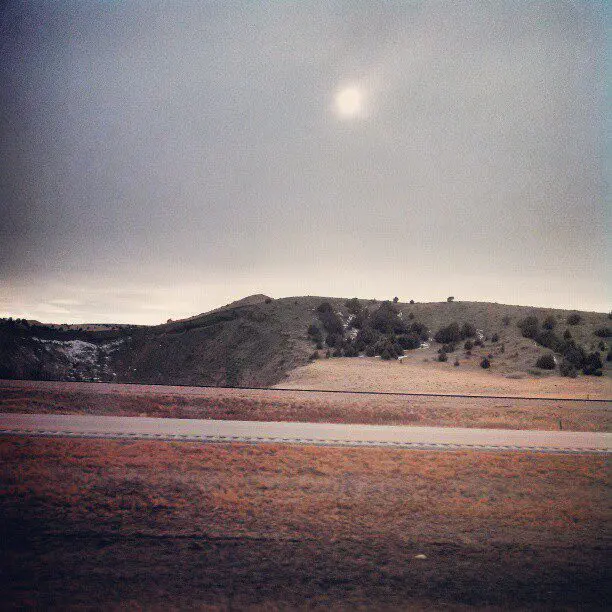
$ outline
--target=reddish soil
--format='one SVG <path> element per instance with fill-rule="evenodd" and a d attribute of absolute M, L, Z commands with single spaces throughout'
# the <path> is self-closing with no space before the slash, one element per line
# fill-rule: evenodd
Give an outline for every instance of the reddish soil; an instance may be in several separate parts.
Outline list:
<path fill-rule="evenodd" d="M 3 608 L 203 609 L 354 608 L 606 609 L 610 593 L 608 520 L 610 508 L 606 466 L 604 457 L 522 454 L 443 453 L 366 449 L 12 438 L 0 439 L 0 506 L 3 548 L 2 573 Z"/>
<path fill-rule="evenodd" d="M 496 400 L 472 398 L 440 398 L 311 393 L 293 391 L 217 389 L 187 387 L 22 381 L 0 381 L 0 412 L 85 414 L 276 421 L 352 423 L 402 425 L 419 425 L 551 430 L 610 431 L 612 413 L 608 404 L 597 403 L 520 400 Z"/>

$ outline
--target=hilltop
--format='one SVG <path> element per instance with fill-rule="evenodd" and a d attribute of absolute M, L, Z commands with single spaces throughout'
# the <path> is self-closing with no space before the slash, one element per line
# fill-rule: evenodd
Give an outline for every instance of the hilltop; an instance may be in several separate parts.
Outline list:
<path fill-rule="evenodd" d="M 607 314 L 476 302 L 398 303 L 312 296 L 273 299 L 260 293 L 203 314 L 154 326 L 57 327 L 5 320 L 0 327 L 0 378 L 80 380 L 231 386 L 262 386 L 309 381 L 309 386 L 344 386 L 340 380 L 331 381 L 327 374 L 366 386 L 371 373 L 378 387 L 393 386 L 392 380 L 398 373 L 396 357 L 405 351 L 404 363 L 425 368 L 444 380 L 445 372 L 455 378 L 469 371 L 484 374 L 479 365 L 487 355 L 491 365 L 486 374 L 512 380 L 553 378 L 560 383 L 570 383 L 559 376 L 562 363 L 567 360 L 568 342 L 582 351 L 575 369 L 581 381 L 583 360 L 598 352 L 602 363 L 595 373 L 601 375 L 598 382 L 587 376 L 590 385 L 603 384 L 610 376 L 610 363 L 606 361 L 610 346 L 609 329 L 612 325 Z M 435 342 L 436 334 L 456 321 L 459 340 Z M 539 357 L 555 352 L 552 371 L 535 367 Z M 444 346 L 448 361 L 439 363 L 439 351 Z M 517 324 L 526 320 L 535 323 L 535 330 Z M 340 362 L 347 371 L 338 370 Z M 466 350 L 465 341 L 473 345 Z"/>

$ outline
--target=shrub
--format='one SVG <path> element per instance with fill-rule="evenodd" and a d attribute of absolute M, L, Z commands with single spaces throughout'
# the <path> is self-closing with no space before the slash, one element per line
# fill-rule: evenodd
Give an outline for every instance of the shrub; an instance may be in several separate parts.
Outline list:
<path fill-rule="evenodd" d="M 331 334 L 343 335 L 344 329 L 342 321 L 335 312 L 333 312 L 329 303 L 323 303 L 318 310 L 318 316 L 326 331 Z M 327 305 L 323 310 L 319 310 L 323 305 Z"/>
<path fill-rule="evenodd" d="M 316 342 L 315 347 L 315 348 L 319 350 L 323 349 L 323 344 L 320 340 Z"/>
<path fill-rule="evenodd" d="M 473 347 L 473 342 L 469 340 L 467 340 L 464 345 L 464 349 L 470 351 Z"/>
<path fill-rule="evenodd" d="M 542 324 L 542 328 L 549 330 L 553 330 L 557 323 L 555 317 L 552 315 L 548 315 L 544 320 Z"/>
<path fill-rule="evenodd" d="M 571 340 L 566 346 L 563 352 L 563 356 L 565 361 L 572 364 L 576 368 L 580 368 L 585 360 L 586 358 L 586 354 L 584 350 L 581 346 L 577 345 Z"/>
<path fill-rule="evenodd" d="M 461 331 L 461 338 L 464 339 L 474 337 L 476 336 L 476 330 L 475 326 L 467 322 L 462 324 Z"/>
<path fill-rule="evenodd" d="M 494 333 L 491 338 L 491 340 L 493 343 L 497 343 L 499 340 L 499 334 L 495 333 Z"/>
<path fill-rule="evenodd" d="M 552 353 L 548 353 L 539 357 L 536 362 L 536 367 L 542 369 L 551 370 L 555 369 L 556 365 L 554 357 Z"/>
<path fill-rule="evenodd" d="M 443 351 L 439 353 L 438 356 L 437 360 L 440 362 L 446 362 L 448 359 L 447 354 Z"/>
<path fill-rule="evenodd" d="M 342 357 L 342 350 L 339 346 L 335 348 L 332 354 L 333 357 Z"/>
<path fill-rule="evenodd" d="M 333 308 L 331 304 L 328 302 L 323 302 L 316 309 L 318 313 L 331 312 L 333 312 Z"/>
<path fill-rule="evenodd" d="M 453 297 L 455 296 L 451 296 L 447 297 L 447 303 L 453 302 L 455 298 Z"/>
<path fill-rule="evenodd" d="M 421 338 L 416 334 L 412 332 L 402 335 L 397 338 L 398 343 L 406 350 L 411 350 L 419 348 L 421 344 Z"/>
<path fill-rule="evenodd" d="M 364 327 L 360 329 L 355 338 L 356 342 L 361 343 L 367 346 L 376 343 L 380 338 L 380 333 L 374 330 L 370 327 Z"/>
<path fill-rule="evenodd" d="M 612 329 L 608 327 L 603 327 L 596 329 L 594 332 L 595 335 L 602 338 L 607 338 L 611 336 L 612 336 Z"/>
<path fill-rule="evenodd" d="M 480 347 L 484 346 L 483 340 L 477 339 L 473 342 L 474 347 L 478 346 Z"/>
<path fill-rule="evenodd" d="M 459 327 L 458 323 L 454 322 L 447 326 L 440 329 L 436 333 L 434 337 L 435 341 L 442 344 L 447 343 L 456 342 L 461 340 L 461 331 Z"/>
<path fill-rule="evenodd" d="M 397 296 L 393 298 L 393 303 L 398 303 L 399 299 Z"/>
<path fill-rule="evenodd" d="M 368 345 L 365 351 L 366 356 L 370 357 L 374 357 L 376 353 L 375 347 L 374 345 L 370 345 L 369 347 Z"/>
<path fill-rule="evenodd" d="M 265 303 L 268 304 L 270 304 L 272 301 L 272 299 L 268 297 L 268 298 L 265 299 Z"/>
<path fill-rule="evenodd" d="M 453 364 L 456 367 L 460 365 L 460 363 L 458 359 L 456 359 Z"/>
<path fill-rule="evenodd" d="M 387 348 L 386 348 L 382 351 L 381 355 L 381 359 L 386 360 L 391 360 L 393 357 L 391 351 Z"/>
<path fill-rule="evenodd" d="M 409 303 L 412 304 L 416 303 L 415 302 L 412 298 Z"/>
<path fill-rule="evenodd" d="M 415 322 L 410 325 L 409 332 L 417 334 L 423 341 L 427 341 L 429 338 L 429 329 L 423 324 L 419 322 Z"/>
<path fill-rule="evenodd" d="M 415 317 L 414 313 L 410 312 L 408 316 L 409 319 L 413 320 Z"/>
<path fill-rule="evenodd" d="M 345 307 L 347 308 L 348 312 L 352 314 L 357 315 L 362 311 L 362 306 L 358 298 L 354 297 L 355 298 L 348 299 L 345 303 Z"/>
<path fill-rule="evenodd" d="M 563 338 L 566 340 L 570 340 L 572 337 L 572 335 L 569 329 L 567 327 L 566 329 L 563 336 Z"/>
<path fill-rule="evenodd" d="M 343 341 L 342 335 L 339 334 L 329 333 L 326 339 L 326 342 L 327 346 L 332 347 L 341 346 Z"/>
<path fill-rule="evenodd" d="M 556 352 L 563 352 L 566 343 L 559 338 L 552 330 L 548 330 L 543 332 L 538 333 L 535 339 L 537 343 Z"/>
<path fill-rule="evenodd" d="M 314 324 L 310 324 L 307 331 L 309 337 L 310 337 L 315 340 L 323 339 L 322 338 L 322 333 L 319 327 Z"/>
<path fill-rule="evenodd" d="M 481 368 L 486 369 L 490 368 L 491 365 L 490 360 L 490 359 L 486 357 L 481 360 L 480 365 Z"/>
<path fill-rule="evenodd" d="M 583 363 L 583 373 L 586 375 L 601 375 L 601 369 L 603 365 L 599 351 L 588 354 Z"/>
<path fill-rule="evenodd" d="M 517 325 L 521 331 L 522 335 L 526 338 L 535 339 L 538 334 L 540 330 L 539 322 L 537 316 L 528 316 L 517 323 Z"/>
<path fill-rule="evenodd" d="M 568 324 L 573 326 L 577 325 L 581 322 L 582 318 L 580 314 L 576 312 L 570 314 L 567 318 L 567 322 Z"/>
<path fill-rule="evenodd" d="M 377 310 L 373 312 L 370 318 L 370 323 L 373 328 L 384 334 L 395 333 L 404 333 L 408 330 L 406 325 L 401 319 L 396 308 L 391 302 L 386 301 L 381 304 Z"/>
<path fill-rule="evenodd" d="M 575 367 L 571 362 L 564 359 L 561 363 L 559 367 L 559 371 L 562 376 L 567 377 L 575 378 L 577 375 L 577 371 Z"/>

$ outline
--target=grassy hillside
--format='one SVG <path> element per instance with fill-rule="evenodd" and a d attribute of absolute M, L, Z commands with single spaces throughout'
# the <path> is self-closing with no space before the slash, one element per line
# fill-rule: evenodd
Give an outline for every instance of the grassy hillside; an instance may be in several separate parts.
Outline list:
<path fill-rule="evenodd" d="M 334 317 L 341 322 L 344 347 L 329 348 L 331 353 L 345 354 L 347 344 L 358 332 L 351 328 L 351 316 L 344 299 L 306 296 L 271 300 L 263 296 L 253 296 L 257 299 L 247 299 L 192 318 L 155 326 L 124 326 L 99 330 L 95 329 L 62 328 L 5 322 L 0 327 L 0 377 L 19 378 L 161 383 L 260 386 L 271 385 L 282 381 L 288 372 L 308 362 L 316 347 L 316 342 L 306 332 L 313 323 L 321 330 L 319 356 L 324 357 L 328 348 L 325 343 L 327 334 L 317 308 L 324 302 L 329 302 Z M 508 374 L 534 372 L 536 357 L 551 351 L 523 336 L 516 323 L 528 316 L 537 316 L 540 322 L 551 315 L 556 323 L 554 332 L 561 337 L 567 328 L 575 342 L 589 352 L 599 350 L 604 362 L 603 375 L 609 374 L 609 364 L 605 360 L 611 339 L 598 337 L 595 330 L 612 325 L 607 314 L 582 312 L 577 326 L 566 324 L 571 311 L 460 301 L 448 303 L 398 303 L 393 306 L 399 319 L 409 325 L 418 321 L 428 328 L 430 337 L 441 327 L 453 322 L 472 324 L 476 331 L 475 339 L 483 338 L 483 346 L 476 346 L 467 357 L 461 341 L 454 353 L 449 354 L 449 368 L 454 360 L 475 359 L 491 354 L 496 371 Z M 430 338 L 429 347 L 407 352 L 411 358 L 416 355 L 432 360 L 436 358 L 438 345 Z M 369 317 L 381 306 L 380 302 L 362 300 L 361 304 Z"/>

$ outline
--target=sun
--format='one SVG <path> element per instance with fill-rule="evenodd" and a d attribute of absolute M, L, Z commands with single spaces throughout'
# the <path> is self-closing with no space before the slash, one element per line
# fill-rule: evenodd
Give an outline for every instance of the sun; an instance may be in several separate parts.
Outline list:
<path fill-rule="evenodd" d="M 335 106 L 337 112 L 341 118 L 348 119 L 359 117 L 363 111 L 363 95 L 360 89 L 351 86 L 343 88 L 336 93 L 335 98 Z"/>

